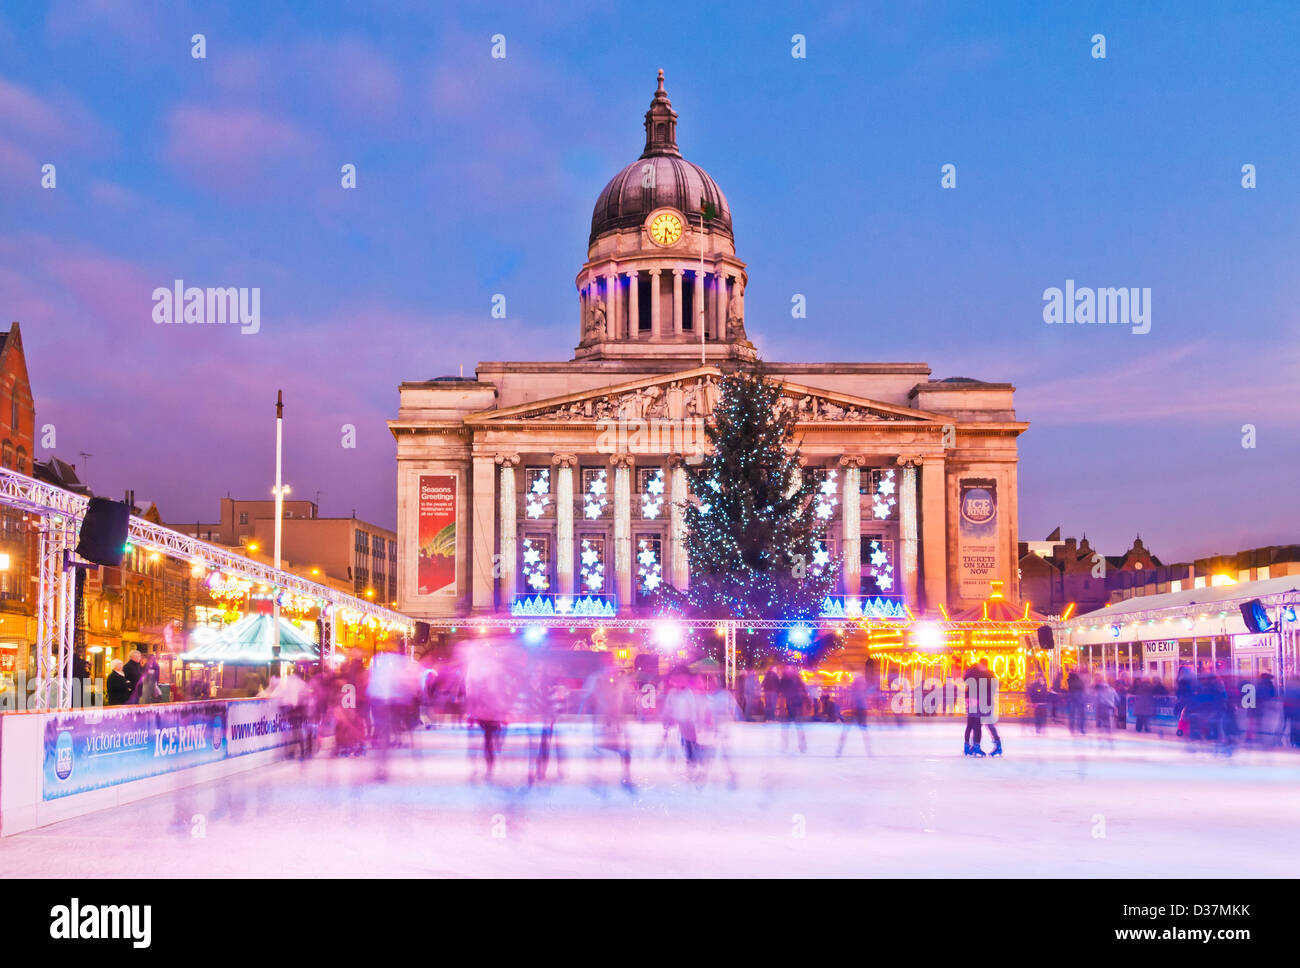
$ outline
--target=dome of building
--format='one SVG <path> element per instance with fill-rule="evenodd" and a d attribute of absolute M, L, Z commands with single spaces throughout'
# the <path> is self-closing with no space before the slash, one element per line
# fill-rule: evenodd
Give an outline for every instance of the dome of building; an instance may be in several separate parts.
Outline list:
<path fill-rule="evenodd" d="M 676 142 L 675 130 L 677 116 L 665 92 L 663 73 L 659 70 L 657 91 L 645 116 L 646 142 L 642 155 L 615 175 L 601 192 L 594 207 L 589 244 L 606 232 L 640 226 L 651 212 L 662 207 L 671 207 L 686 215 L 691 224 L 699 225 L 701 221 L 700 206 L 701 199 L 713 205 L 717 214 L 708 224 L 713 231 L 732 236 L 731 214 L 726 198 L 712 177 L 703 169 L 682 157 Z M 648 178 L 647 165 L 653 166 L 653 178 Z"/>

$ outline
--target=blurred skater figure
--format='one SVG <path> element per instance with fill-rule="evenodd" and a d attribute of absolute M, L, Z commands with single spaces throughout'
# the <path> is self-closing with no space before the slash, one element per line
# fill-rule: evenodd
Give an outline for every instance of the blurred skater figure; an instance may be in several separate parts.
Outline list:
<path fill-rule="evenodd" d="M 291 666 L 285 676 L 279 679 L 270 697 L 278 706 L 279 714 L 289 725 L 289 741 L 284 748 L 285 757 L 293 756 L 296 750 L 299 756 L 305 756 L 304 728 L 305 683 L 298 675 L 296 669 Z"/>
<path fill-rule="evenodd" d="M 1034 713 L 1035 731 L 1040 734 L 1044 732 L 1047 720 L 1049 701 L 1050 697 L 1046 681 L 1040 671 L 1030 685 L 1028 691 L 1028 698 L 1033 707 Z"/>
<path fill-rule="evenodd" d="M 483 743 L 482 748 L 487 782 L 493 782 L 496 762 L 503 748 L 505 731 L 510 717 L 515 695 L 501 649 L 477 644 L 470 646 L 465 673 L 465 713 L 472 726 L 476 725 L 482 731 Z M 474 756 L 471 782 L 477 781 L 478 759 Z"/>
<path fill-rule="evenodd" d="M 418 680 L 413 662 L 404 655 L 396 652 L 380 652 L 374 656 L 367 682 L 367 697 L 374 725 L 372 746 L 378 755 L 376 770 L 378 780 L 386 779 L 389 751 L 401 745 L 401 737 L 408 727 L 410 711 L 418 688 Z"/>
<path fill-rule="evenodd" d="M 678 733 L 678 744 L 686 751 L 685 735 L 692 735 L 694 711 L 693 701 L 690 696 L 682 696 L 677 693 L 690 692 L 690 675 L 684 666 L 678 666 L 671 670 L 663 680 L 660 702 L 662 729 L 661 741 L 654 754 L 656 758 L 665 754 L 670 763 L 675 761 L 674 746 L 671 733 L 676 729 Z M 685 716 L 689 719 L 685 734 L 681 730 L 678 716 Z"/>
<path fill-rule="evenodd" d="M 1105 678 L 1098 678 L 1094 686 L 1094 705 L 1096 713 L 1096 722 L 1099 734 L 1098 740 L 1099 744 L 1104 743 L 1113 749 L 1114 743 L 1112 732 L 1118 701 L 1118 694 Z"/>
<path fill-rule="evenodd" d="M 742 715 L 731 692 L 723 687 L 720 676 L 709 675 L 703 678 L 702 687 L 703 691 L 699 698 L 699 717 L 698 740 L 701 753 L 700 760 L 706 772 L 712 769 L 714 763 L 720 762 L 726 771 L 728 787 L 734 789 L 737 783 L 737 776 L 730 754 L 730 742 L 732 725 Z"/>
<path fill-rule="evenodd" d="M 554 750 L 557 779 L 560 774 L 560 752 L 555 736 L 555 726 L 559 712 L 557 701 L 561 687 L 550 660 L 540 657 L 530 666 L 525 695 L 529 719 L 536 724 L 536 733 L 530 740 L 528 781 L 530 785 L 538 781 L 546 781 L 551 754 Z"/>
<path fill-rule="evenodd" d="M 629 792 L 634 791 L 630 770 L 631 758 L 630 744 L 626 724 L 627 708 L 630 702 L 630 689 L 625 677 L 611 667 L 595 673 L 589 680 L 586 703 L 592 715 L 593 745 L 598 755 L 596 773 L 593 777 L 593 786 L 599 786 L 603 770 L 599 764 L 604 760 L 599 754 L 612 751 L 620 760 L 622 771 L 621 785 Z"/>
<path fill-rule="evenodd" d="M 304 752 L 306 757 L 311 757 L 319 747 L 321 725 L 329 706 L 331 676 L 327 672 L 319 671 L 308 680 L 304 694 Z"/>
<path fill-rule="evenodd" d="M 1135 733 L 1150 733 L 1150 719 L 1154 712 L 1154 683 L 1146 677 L 1139 674 L 1134 680 L 1132 687 L 1134 715 L 1135 719 Z"/>
<path fill-rule="evenodd" d="M 329 711 L 327 715 L 335 740 L 335 756 L 360 756 L 366 754 L 366 730 L 357 706 L 356 687 L 343 676 L 339 676 L 331 683 Z"/>
<path fill-rule="evenodd" d="M 1261 747 L 1269 748 L 1277 745 L 1281 730 L 1281 718 L 1282 710 L 1279 693 L 1273 675 L 1268 672 L 1262 672 L 1254 685 L 1254 708 L 1248 711 L 1249 730 L 1248 737 Z"/>
<path fill-rule="evenodd" d="M 697 701 L 697 685 L 686 669 L 679 669 L 670 675 L 666 685 L 666 694 L 664 698 L 664 742 L 669 743 L 669 729 L 677 729 L 680 745 L 683 753 L 688 778 L 693 779 L 698 766 L 698 733 L 697 729 L 699 712 Z"/>
<path fill-rule="evenodd" d="M 162 698 L 160 682 L 161 670 L 156 656 L 150 656 L 142 671 L 128 700 L 128 704 L 148 704 L 160 702 Z"/>
<path fill-rule="evenodd" d="M 806 752 L 806 739 L 802 723 L 802 717 L 808 701 L 807 690 L 797 667 L 788 663 L 780 674 L 780 695 L 785 707 L 785 716 L 782 727 L 782 752 L 788 748 L 789 732 L 792 723 L 797 733 L 798 745 L 801 753 Z"/>
<path fill-rule="evenodd" d="M 996 756 L 1002 755 L 1003 749 L 996 725 L 998 716 L 997 679 L 990 671 L 987 658 L 981 658 L 966 674 L 967 721 L 965 737 L 965 754 L 979 757 L 986 755 L 981 747 L 982 727 L 987 727 L 996 747 L 987 755 Z"/>
<path fill-rule="evenodd" d="M 1050 710 L 1050 717 L 1054 723 L 1059 722 L 1061 710 L 1064 704 L 1064 692 L 1062 670 L 1058 668 L 1053 677 L 1049 698 Z"/>
<path fill-rule="evenodd" d="M 777 718 L 780 693 L 781 689 L 781 678 L 779 666 L 774 664 L 767 671 L 762 680 L 764 722 L 772 722 Z"/>
<path fill-rule="evenodd" d="M 861 734 L 866 755 L 870 757 L 871 751 L 868 730 L 868 719 L 871 700 L 871 690 L 869 689 L 866 676 L 862 674 L 855 676 L 848 690 L 846 707 L 836 753 L 837 757 L 842 755 L 847 737 L 855 724 Z"/>
<path fill-rule="evenodd" d="M 1069 672 L 1066 685 L 1069 728 L 1071 733 L 1086 734 L 1085 722 L 1089 688 L 1087 675 L 1081 667 L 1076 665 Z"/>
<path fill-rule="evenodd" d="M 1289 741 L 1292 746 L 1300 747 L 1300 675 L 1292 675 L 1285 678 L 1282 705 L 1282 713 L 1287 725 Z"/>

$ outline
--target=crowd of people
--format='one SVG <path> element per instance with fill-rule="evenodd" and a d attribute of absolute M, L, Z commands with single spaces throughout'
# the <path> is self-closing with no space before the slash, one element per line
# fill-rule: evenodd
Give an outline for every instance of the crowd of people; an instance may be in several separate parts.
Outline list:
<path fill-rule="evenodd" d="M 1040 673 L 1027 688 L 1037 730 L 1042 732 L 1048 721 L 1065 721 L 1071 733 L 1082 735 L 1094 730 L 1107 742 L 1113 742 L 1112 729 L 1127 730 L 1131 719 L 1134 732 L 1152 734 L 1156 725 L 1164 723 L 1166 732 L 1227 751 L 1239 744 L 1263 747 L 1286 745 L 1300 746 L 1300 679 L 1290 680 L 1285 691 L 1279 689 L 1273 675 L 1266 671 L 1253 678 L 1227 674 L 1205 662 L 1196 669 L 1185 663 L 1179 668 L 1172 689 L 1160 676 L 1137 674 L 1131 679 L 1121 674 L 1112 679 L 1079 666 L 1057 673 L 1050 688 Z"/>

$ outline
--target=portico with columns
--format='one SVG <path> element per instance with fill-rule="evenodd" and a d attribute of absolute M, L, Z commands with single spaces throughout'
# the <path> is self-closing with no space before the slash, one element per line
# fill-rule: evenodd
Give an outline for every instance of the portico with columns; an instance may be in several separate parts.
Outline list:
<path fill-rule="evenodd" d="M 399 610 L 416 618 L 435 618 L 581 608 L 623 616 L 650 615 L 656 588 L 689 583 L 682 506 L 697 499 L 687 488 L 686 464 L 701 458 L 720 378 L 757 358 L 745 330 L 746 264 L 737 256 L 730 205 L 710 175 L 681 156 L 662 71 L 645 120 L 644 153 L 610 180 L 595 203 L 585 261 L 576 278 L 579 323 L 573 359 L 563 362 L 483 362 L 472 377 L 440 377 L 401 384 L 398 416 L 388 422 L 398 448 Z M 804 473 L 818 479 L 815 513 L 825 532 L 814 568 L 837 561 L 843 599 L 886 598 L 918 614 L 975 604 L 996 579 L 1014 600 L 1017 587 L 1017 439 L 1028 425 L 1016 419 L 1011 385 L 959 378 L 935 380 L 925 363 L 767 363 L 767 374 L 783 386 L 782 406 L 794 413 Z M 454 483 L 456 505 L 450 510 L 426 499 Z M 454 567 L 440 571 L 429 563 L 452 552 L 447 522 L 454 522 Z"/>

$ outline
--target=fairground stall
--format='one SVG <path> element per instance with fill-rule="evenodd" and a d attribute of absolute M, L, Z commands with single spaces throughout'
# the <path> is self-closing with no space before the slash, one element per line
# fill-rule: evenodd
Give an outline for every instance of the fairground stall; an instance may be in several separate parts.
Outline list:
<path fill-rule="evenodd" d="M 865 623 L 868 640 L 867 650 L 871 666 L 878 670 L 880 689 L 894 711 L 922 715 L 948 715 L 965 712 L 962 682 L 967 669 L 986 658 L 991 671 L 998 680 L 1002 716 L 1018 716 L 1028 712 L 1025 691 L 1036 674 L 1049 675 L 1047 652 L 1039 648 L 1038 631 L 1045 619 L 1032 611 L 1028 603 L 1020 606 L 1003 598 L 999 582 L 995 582 L 988 600 L 962 612 L 889 623 Z"/>

